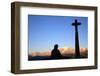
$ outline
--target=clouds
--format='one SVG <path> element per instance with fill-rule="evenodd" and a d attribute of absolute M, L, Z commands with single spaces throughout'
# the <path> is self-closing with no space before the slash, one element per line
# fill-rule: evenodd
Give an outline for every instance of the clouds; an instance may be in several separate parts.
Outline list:
<path fill-rule="evenodd" d="M 68 48 L 64 47 L 59 49 L 61 50 L 60 51 L 63 56 L 74 57 L 75 57 L 75 49 L 73 48 Z M 80 53 L 82 57 L 87 57 L 88 52 L 87 48 L 80 48 Z"/>
<path fill-rule="evenodd" d="M 75 49 L 74 48 L 62 47 L 63 48 L 59 48 L 60 52 L 62 55 L 63 56 L 71 57 L 75 57 Z M 29 55 L 29 56 L 33 56 L 31 57 L 36 56 L 51 56 L 51 49 L 50 51 L 42 52 L 31 52 Z M 80 52 L 81 56 L 86 57 L 87 57 L 88 53 L 88 49 L 86 48 L 80 48 Z"/>

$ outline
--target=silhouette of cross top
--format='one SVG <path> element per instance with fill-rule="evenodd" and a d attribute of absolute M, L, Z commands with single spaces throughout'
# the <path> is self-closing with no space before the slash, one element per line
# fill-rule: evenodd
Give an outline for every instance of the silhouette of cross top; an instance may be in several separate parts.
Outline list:
<path fill-rule="evenodd" d="M 81 23 L 77 21 L 77 20 L 76 18 L 74 23 L 72 23 L 73 26 L 77 26 L 82 24 Z"/>

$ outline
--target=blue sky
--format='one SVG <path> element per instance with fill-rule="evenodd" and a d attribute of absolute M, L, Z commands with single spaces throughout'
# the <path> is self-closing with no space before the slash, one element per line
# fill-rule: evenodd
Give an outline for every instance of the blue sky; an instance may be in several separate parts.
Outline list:
<path fill-rule="evenodd" d="M 81 25 L 79 26 L 78 27 L 80 47 L 84 47 L 87 48 L 88 46 L 88 17 L 81 17 L 65 16 L 52 16 L 48 15 L 50 16 L 42 15 L 28 15 L 28 37 L 29 49 L 32 49 L 28 51 L 33 52 L 32 51 L 32 50 L 38 52 L 42 52 L 52 50 L 55 44 L 58 44 L 59 46 L 59 48 L 64 47 L 70 47 L 74 48 L 75 44 L 75 28 L 76 27 L 72 26 L 72 24 L 75 20 L 76 19 L 79 21 L 77 22 L 81 22 Z"/>

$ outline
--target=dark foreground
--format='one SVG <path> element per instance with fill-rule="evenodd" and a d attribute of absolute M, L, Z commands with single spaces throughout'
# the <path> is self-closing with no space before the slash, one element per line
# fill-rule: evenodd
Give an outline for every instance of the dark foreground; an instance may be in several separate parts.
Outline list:
<path fill-rule="evenodd" d="M 50 60 L 63 59 L 78 59 L 82 58 L 86 58 L 88 57 L 84 57 L 84 56 L 79 58 L 71 57 L 64 57 L 64 56 L 60 58 L 54 58 L 50 56 L 33 56 L 35 57 L 29 56 L 28 59 L 29 61 L 36 60 Z"/>

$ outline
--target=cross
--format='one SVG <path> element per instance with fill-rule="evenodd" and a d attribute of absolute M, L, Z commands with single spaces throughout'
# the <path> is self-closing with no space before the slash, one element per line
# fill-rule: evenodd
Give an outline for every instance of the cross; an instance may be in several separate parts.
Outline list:
<path fill-rule="evenodd" d="M 78 31 L 78 25 L 81 25 L 81 23 L 77 21 L 77 20 L 76 18 L 74 23 L 72 23 L 72 26 L 75 26 L 75 56 L 76 58 L 80 58 L 80 51 L 79 44 Z"/>
<path fill-rule="evenodd" d="M 72 23 L 73 26 L 81 25 L 81 23 L 76 20 L 78 19 L 75 19 L 75 23 Z"/>

